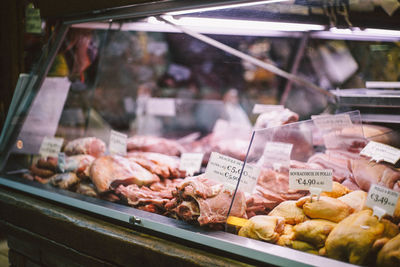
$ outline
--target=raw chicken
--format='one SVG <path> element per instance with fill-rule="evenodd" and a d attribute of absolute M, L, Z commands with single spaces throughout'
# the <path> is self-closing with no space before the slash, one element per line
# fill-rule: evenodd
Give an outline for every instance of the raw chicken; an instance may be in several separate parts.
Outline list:
<path fill-rule="evenodd" d="M 372 210 L 367 209 L 353 214 L 341 221 L 332 231 L 329 235 L 325 243 L 326 253 L 328 257 L 339 260 L 348 261 L 353 264 L 363 265 L 367 263 L 367 258 L 371 252 L 374 244 L 378 239 L 388 237 L 386 238 L 391 238 L 398 234 L 399 230 L 397 226 L 384 219 L 380 222 L 377 217 L 372 216 Z"/>
<path fill-rule="evenodd" d="M 155 182 L 159 181 L 158 176 L 151 173 L 132 160 L 116 155 L 111 156 L 104 156 L 96 159 L 93 163 L 90 169 L 90 176 L 92 181 L 100 193 L 108 191 L 112 188 L 109 187 L 112 185 L 115 187 L 120 184 L 128 185 L 130 184 L 145 185 L 149 185 Z"/>
<path fill-rule="evenodd" d="M 171 140 L 164 138 L 152 136 L 134 136 L 127 139 L 127 148 L 129 152 L 135 151 L 150 152 L 154 152 L 172 156 L 179 156 L 185 151 L 184 147 L 177 142 L 178 141 Z"/>
<path fill-rule="evenodd" d="M 248 237 L 253 239 L 260 240 L 272 243 L 276 243 L 278 241 L 279 237 L 283 232 L 285 227 L 284 218 L 276 216 L 257 215 L 251 218 L 246 223 L 240 230 L 238 234 L 241 236 Z"/>
<path fill-rule="evenodd" d="M 287 224 L 285 224 L 283 232 L 280 236 L 276 244 L 281 246 L 292 247 L 292 241 L 294 240 L 295 234 L 293 230 L 293 225 Z"/>
<path fill-rule="evenodd" d="M 89 171 L 90 171 L 90 167 L 93 162 L 96 158 L 90 155 L 75 155 L 73 156 L 66 157 L 65 162 L 64 171 L 69 172 L 74 172 L 81 178 L 88 178 L 90 174 Z"/>
<path fill-rule="evenodd" d="M 361 190 L 357 190 L 349 193 L 343 196 L 338 198 L 340 200 L 348 205 L 353 208 L 354 212 L 357 212 L 362 210 L 366 208 L 365 205 L 366 199 L 368 194 L 367 193 L 367 192 Z"/>
<path fill-rule="evenodd" d="M 377 262 L 376 262 L 378 267 L 384 267 L 399 266 L 400 264 L 400 234 L 399 234 L 393 238 L 385 244 L 381 250 L 379 252 L 377 258 Z"/>
<path fill-rule="evenodd" d="M 67 155 L 72 156 L 70 155 L 85 154 L 90 155 L 97 158 L 98 157 L 103 156 L 106 149 L 106 147 L 105 143 L 101 140 L 95 137 L 83 137 L 85 138 L 81 138 L 73 140 L 67 143 L 65 147 L 64 151 Z"/>
<path fill-rule="evenodd" d="M 347 194 L 352 191 L 347 188 L 347 187 L 339 183 L 335 182 L 333 182 L 332 185 L 332 191 L 330 192 L 325 192 L 325 191 L 321 193 L 321 196 L 326 196 L 334 198 L 338 198 Z"/>
<path fill-rule="evenodd" d="M 281 203 L 272 210 L 268 215 L 273 216 L 283 217 L 285 219 L 285 223 L 288 224 L 297 224 L 303 222 L 308 219 L 301 208 L 297 207 L 296 202 L 297 201 L 290 200 L 289 201 L 285 201 Z"/>
<path fill-rule="evenodd" d="M 324 196 L 321 196 L 319 200 L 314 196 L 312 203 L 310 196 L 299 199 L 296 203 L 298 207 L 302 207 L 304 212 L 308 217 L 316 219 L 324 219 L 329 220 L 333 222 L 339 222 L 348 216 L 353 212 L 353 208 L 338 199 Z"/>
<path fill-rule="evenodd" d="M 306 242 L 312 244 L 315 248 L 320 248 L 324 246 L 326 238 L 336 225 L 336 223 L 327 220 L 319 219 L 312 219 L 314 220 L 309 220 L 294 226 L 293 230 L 295 234 L 295 239 Z"/>

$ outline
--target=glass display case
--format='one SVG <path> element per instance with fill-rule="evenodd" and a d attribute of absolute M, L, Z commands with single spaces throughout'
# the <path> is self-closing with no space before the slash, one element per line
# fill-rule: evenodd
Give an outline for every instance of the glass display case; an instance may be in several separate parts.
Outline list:
<path fill-rule="evenodd" d="M 377 9 L 372 2 L 364 5 L 343 1 L 203 1 L 160 1 L 98 11 L 65 18 L 58 24 L 31 74 L 21 74 L 0 139 L 1 185 L 126 223 L 156 235 L 161 234 L 234 254 L 257 263 L 285 266 L 332 266 L 363 265 L 368 255 L 374 259 L 376 251 L 370 251 L 355 260 L 345 253 L 338 256 L 333 248 L 324 246 L 329 233 L 344 218 L 362 211 L 349 199 L 343 213 L 319 217 L 304 212 L 299 220 L 279 212 L 279 208 L 289 203 L 300 212 L 312 193 L 322 204 L 328 197 L 336 199 L 360 191 L 364 199 L 373 181 L 364 182 L 374 175 L 377 167 L 386 167 L 391 174 L 390 182 L 374 181 L 397 192 L 400 187 L 400 173 L 394 164 L 370 163 L 359 153 L 372 140 L 399 148 L 397 90 L 366 89 L 365 81 L 398 81 L 399 77 L 399 25 L 369 23 L 350 14 Z M 328 188 L 313 187 L 318 181 L 307 178 L 289 178 L 302 171 L 325 172 L 330 178 Z M 303 227 L 317 228 L 312 219 L 324 220 L 322 238 L 300 237 Z M 264 237 L 248 225 L 266 217 L 276 221 L 266 221 Z M 392 238 L 399 232 L 398 225 L 388 236 L 378 235 L 368 246 L 381 237 Z M 388 220 L 398 223 L 396 211 Z M 334 197 L 337 189 L 343 192 Z"/>

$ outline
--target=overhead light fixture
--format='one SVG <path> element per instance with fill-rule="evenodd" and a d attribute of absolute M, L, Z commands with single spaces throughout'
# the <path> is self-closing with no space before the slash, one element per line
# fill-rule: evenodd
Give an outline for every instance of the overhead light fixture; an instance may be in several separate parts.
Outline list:
<path fill-rule="evenodd" d="M 363 29 L 356 27 L 344 29 L 340 29 L 333 27 L 328 30 L 330 31 L 325 31 L 313 32 L 310 37 L 316 38 L 331 39 L 351 40 L 366 41 L 387 41 L 391 42 L 396 41 L 400 41 L 400 31 L 369 28 Z"/>
<path fill-rule="evenodd" d="M 264 4 L 268 4 L 282 2 L 286 2 L 290 1 L 291 2 L 295 2 L 292 0 L 266 0 L 264 1 L 258 1 L 246 2 L 230 4 L 218 6 L 201 8 L 196 8 L 187 10 L 175 11 L 166 13 L 166 15 L 180 15 L 193 13 L 218 10 L 224 9 L 235 8 L 259 5 Z"/>
<path fill-rule="evenodd" d="M 248 20 L 226 19 L 209 18 L 191 17 L 183 17 L 176 19 L 170 17 L 174 22 L 177 25 L 188 27 L 197 27 L 201 26 L 203 28 L 213 28 L 213 27 L 221 29 L 228 28 L 239 30 L 258 31 L 262 30 L 277 31 L 317 31 L 324 30 L 325 26 L 313 24 L 293 23 L 263 21 Z"/>

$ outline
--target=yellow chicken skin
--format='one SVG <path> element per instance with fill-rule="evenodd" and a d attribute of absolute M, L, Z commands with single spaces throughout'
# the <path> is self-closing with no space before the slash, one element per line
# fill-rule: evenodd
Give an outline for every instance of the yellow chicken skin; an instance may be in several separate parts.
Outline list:
<path fill-rule="evenodd" d="M 339 183 L 334 181 L 332 184 L 332 191 L 330 192 L 325 192 L 325 191 L 321 193 L 321 196 L 326 196 L 334 198 L 337 198 L 345 195 L 351 192 L 352 191 L 345 186 Z"/>
<path fill-rule="evenodd" d="M 378 267 L 383 267 L 400 266 L 400 234 L 399 234 L 387 242 L 379 252 L 377 258 L 377 262 L 376 262 Z"/>
<path fill-rule="evenodd" d="M 278 241 L 279 237 L 284 230 L 284 218 L 275 216 L 257 215 L 248 220 L 243 227 L 242 227 L 237 235 L 252 238 L 257 240 L 261 240 L 272 243 L 276 243 Z"/>
<path fill-rule="evenodd" d="M 285 224 L 284 230 L 280 237 L 279 238 L 276 244 L 282 246 L 288 247 L 292 247 L 292 242 L 294 239 L 295 234 L 293 230 L 293 225 L 289 224 Z"/>
<path fill-rule="evenodd" d="M 293 241 L 292 242 L 292 248 L 298 250 L 310 253 L 317 255 L 319 254 L 318 250 L 311 244 L 308 243 L 303 241 L 295 240 Z"/>
<path fill-rule="evenodd" d="M 396 231 L 398 234 L 398 229 L 395 225 L 384 219 L 383 218 L 381 223 L 376 216 L 372 216 L 372 210 L 369 209 L 363 210 L 353 214 L 341 221 L 331 232 L 325 242 L 326 255 L 331 258 L 343 261 L 347 261 L 353 264 L 361 265 L 366 263 L 366 260 L 370 253 L 375 241 L 381 238 L 390 237 L 384 235 L 393 235 Z"/>
<path fill-rule="evenodd" d="M 319 200 L 317 200 L 317 197 L 313 197 L 312 202 L 310 196 L 299 199 L 296 204 L 298 207 L 302 207 L 304 212 L 308 217 L 316 219 L 324 219 L 329 220 L 335 222 L 339 222 L 348 216 L 353 212 L 353 208 L 338 199 L 324 196 L 321 196 Z"/>
<path fill-rule="evenodd" d="M 327 237 L 337 224 L 333 222 L 327 220 L 319 219 L 315 219 L 313 220 L 309 220 L 294 226 L 293 230 L 295 234 L 295 239 L 306 242 L 313 245 L 314 247 L 319 248 L 323 247 L 325 245 L 325 241 Z"/>
<path fill-rule="evenodd" d="M 365 204 L 368 193 L 364 191 L 361 190 L 357 190 L 338 198 L 340 200 L 348 205 L 353 208 L 354 212 L 357 212 L 367 208 L 366 207 Z"/>
<path fill-rule="evenodd" d="M 308 219 L 301 208 L 297 207 L 296 202 L 297 201 L 289 200 L 281 203 L 272 210 L 268 215 L 273 216 L 279 216 L 284 218 L 285 219 L 285 223 L 294 225 L 302 222 Z"/>

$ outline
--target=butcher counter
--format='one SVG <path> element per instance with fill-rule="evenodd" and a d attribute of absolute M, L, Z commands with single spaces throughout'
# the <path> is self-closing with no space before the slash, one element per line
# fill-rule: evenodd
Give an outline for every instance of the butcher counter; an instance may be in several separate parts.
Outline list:
<path fill-rule="evenodd" d="M 112 222 L 76 210 L 7 188 L 0 187 L 0 225 L 8 240 L 9 252 L 9 259 L 11 266 L 243 266 L 260 265 L 253 261 L 208 248 L 206 249 L 194 244 L 179 242 L 130 229 L 129 225 L 118 225 Z"/>

